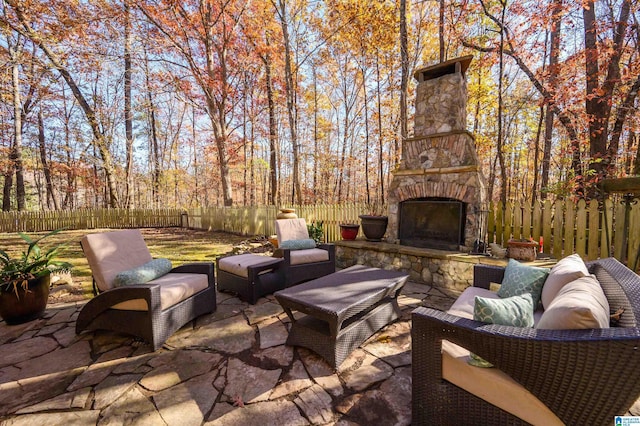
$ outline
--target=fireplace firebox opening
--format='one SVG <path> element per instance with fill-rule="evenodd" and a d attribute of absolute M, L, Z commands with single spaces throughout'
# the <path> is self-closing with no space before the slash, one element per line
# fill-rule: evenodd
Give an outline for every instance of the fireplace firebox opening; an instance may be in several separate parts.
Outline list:
<path fill-rule="evenodd" d="M 399 236 L 400 244 L 408 246 L 446 250 L 458 250 L 464 243 L 466 215 L 466 203 L 459 200 L 437 197 L 428 197 L 407 200 L 400 203 L 399 216 Z"/>

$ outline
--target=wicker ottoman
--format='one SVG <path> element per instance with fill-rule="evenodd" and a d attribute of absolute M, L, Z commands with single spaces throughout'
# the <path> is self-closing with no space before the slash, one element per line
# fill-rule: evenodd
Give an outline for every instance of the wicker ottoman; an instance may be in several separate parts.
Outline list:
<path fill-rule="evenodd" d="M 285 288 L 285 281 L 280 269 L 282 259 L 252 254 L 243 254 L 218 258 L 216 264 L 217 287 L 219 291 L 224 291 L 237 294 L 239 298 L 254 305 L 260 297 L 270 294 L 278 290 Z"/>
<path fill-rule="evenodd" d="M 388 271 L 361 265 L 356 265 L 323 277 L 276 292 L 275 296 L 289 317 L 292 324 L 287 341 L 288 345 L 306 347 L 323 357 L 333 368 L 337 368 L 351 352 L 382 327 L 398 318 L 401 313 L 396 299 L 409 275 L 394 271 Z M 292 312 L 294 310 L 307 314 L 301 318 L 296 319 Z"/>

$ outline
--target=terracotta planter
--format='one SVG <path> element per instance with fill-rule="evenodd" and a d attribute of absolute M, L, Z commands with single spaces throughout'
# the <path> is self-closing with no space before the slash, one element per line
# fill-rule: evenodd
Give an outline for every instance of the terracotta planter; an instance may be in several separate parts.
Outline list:
<path fill-rule="evenodd" d="M 538 243 L 534 241 L 528 240 L 524 240 L 510 239 L 507 243 L 508 250 L 507 251 L 507 256 L 517 260 L 532 261 L 537 258 L 538 248 Z"/>
<path fill-rule="evenodd" d="M 49 294 L 50 284 L 50 274 L 42 277 L 29 280 L 26 292 L 19 283 L 17 289 L 17 296 L 12 287 L 6 290 L 3 288 L 0 292 L 0 315 L 8 325 L 19 324 L 33 320 L 40 317 L 45 311 Z"/>
<path fill-rule="evenodd" d="M 365 236 L 368 241 L 378 242 L 381 241 L 385 234 L 388 222 L 388 217 L 386 216 L 364 215 L 360 215 L 362 230 Z"/>
<path fill-rule="evenodd" d="M 341 224 L 340 226 L 341 232 L 341 236 L 343 240 L 355 240 L 358 234 L 360 226 L 359 224 Z"/>

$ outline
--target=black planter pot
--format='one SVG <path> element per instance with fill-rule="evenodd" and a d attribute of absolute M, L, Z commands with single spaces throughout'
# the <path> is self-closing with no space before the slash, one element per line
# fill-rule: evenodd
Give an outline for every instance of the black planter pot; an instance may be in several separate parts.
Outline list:
<path fill-rule="evenodd" d="M 12 286 L 8 289 L 2 288 L 0 291 L 0 315 L 5 322 L 10 325 L 19 324 L 33 320 L 40 317 L 45 311 L 49 294 L 50 284 L 50 274 L 45 275 L 45 276 L 28 280 L 26 292 L 19 283 L 17 286 L 17 295 Z"/>
<path fill-rule="evenodd" d="M 386 216 L 364 215 L 360 215 L 362 230 L 365 236 L 368 241 L 378 242 L 381 241 L 385 234 L 388 222 L 388 217 Z"/>

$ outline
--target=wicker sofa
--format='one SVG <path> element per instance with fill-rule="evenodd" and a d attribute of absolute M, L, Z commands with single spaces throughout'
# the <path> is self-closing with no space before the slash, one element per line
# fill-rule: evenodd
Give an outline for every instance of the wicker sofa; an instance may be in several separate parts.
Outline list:
<path fill-rule="evenodd" d="M 612 257 L 587 263 L 588 271 L 596 276 L 612 309 L 624 308 L 620 323 L 610 328 L 573 330 L 552 330 L 487 324 L 428 308 L 417 308 L 412 315 L 412 385 L 413 389 L 412 412 L 414 425 L 443 425 L 550 424 L 545 416 L 554 418 L 556 424 L 591 425 L 612 424 L 615 416 L 625 414 L 640 394 L 640 329 L 640 277 Z M 516 388 L 496 396 L 490 393 L 500 392 L 501 384 L 491 385 L 473 395 L 445 378 L 447 371 L 443 342 L 461 347 L 480 356 L 493 364 L 496 368 L 486 369 L 469 366 L 474 374 L 493 374 Z M 534 414 L 526 421 L 486 400 L 508 401 L 520 397 L 518 393 L 526 394 L 539 405 L 529 407 Z M 505 268 L 476 264 L 474 271 L 474 287 L 489 288 L 490 283 L 501 283 Z"/>

